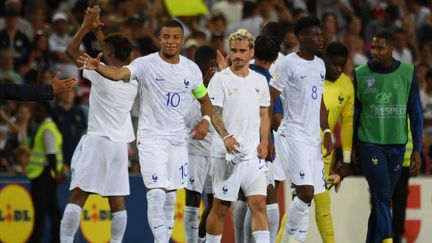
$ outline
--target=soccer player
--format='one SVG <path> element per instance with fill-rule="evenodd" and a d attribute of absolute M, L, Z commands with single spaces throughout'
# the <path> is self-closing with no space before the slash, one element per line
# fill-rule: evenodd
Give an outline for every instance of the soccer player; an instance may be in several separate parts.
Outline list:
<path fill-rule="evenodd" d="M 322 158 L 320 128 L 325 132 L 323 140 L 326 156 L 332 152 L 331 132 L 328 125 L 326 110 L 322 97 L 325 76 L 326 72 L 323 60 L 314 55 L 323 48 L 323 38 L 319 19 L 312 17 L 304 17 L 295 22 L 295 32 L 300 42 L 300 48 L 298 52 L 287 55 L 276 67 L 276 71 L 270 83 L 270 91 L 273 104 L 279 96 L 283 93 L 283 119 L 276 135 L 275 142 L 278 159 L 275 160 L 275 180 L 283 181 L 289 178 L 297 194 L 288 210 L 288 218 L 284 228 L 288 238 L 301 242 L 305 242 L 308 229 L 308 206 L 312 200 L 314 195 L 325 191 L 324 171 Z"/>
<path fill-rule="evenodd" d="M 245 217 L 250 218 L 250 210 L 247 216 L 246 214 L 248 211 L 246 202 L 243 194 L 241 193 L 237 202 L 233 203 L 232 210 L 234 225 L 234 233 L 236 242 L 244 242 L 243 238 L 246 232 L 251 237 L 249 219 L 245 225 Z M 267 214 L 270 227 L 270 237 L 273 238 L 273 227 L 278 227 L 279 217 L 279 211 L 278 204 L 272 203 L 276 201 L 276 196 L 275 181 L 272 181 L 273 185 L 268 187 L 267 194 Z M 260 36 L 273 39 L 279 47 L 279 49 L 285 35 L 285 28 L 279 22 L 267 22 L 260 31 Z M 255 59 L 252 60 L 250 68 L 255 71 L 259 70 L 258 72 L 262 74 L 269 80 L 274 71 L 276 64 L 285 56 L 280 52 L 278 52 L 276 59 L 272 61 L 270 67 L 262 67 L 267 65 L 268 60 L 260 60 L 261 64 L 256 63 L 257 55 L 264 55 L 268 56 L 267 53 L 258 54 L 255 49 Z M 273 178 L 272 167 L 268 162 L 273 160 L 275 156 L 274 153 L 274 142 L 269 140 L 269 145 L 268 154 L 266 159 L 269 170 L 267 174 L 267 178 Z M 282 109 L 280 101 L 279 100 L 280 109 Z M 257 49 L 257 46 L 253 47 Z M 265 52 L 268 50 L 262 50 Z"/>
<path fill-rule="evenodd" d="M 206 89 L 202 81 L 202 75 L 197 65 L 190 60 L 180 55 L 180 50 L 184 42 L 183 26 L 176 20 L 168 20 L 161 25 L 159 38 L 161 47 L 159 52 L 135 59 L 128 66 L 116 67 L 100 65 L 101 53 L 95 58 L 91 58 L 88 54 L 81 55 L 78 60 L 85 69 L 95 70 L 103 76 L 113 81 L 126 80 L 137 80 L 139 85 L 140 103 L 140 115 L 137 136 L 137 143 L 142 177 L 147 190 L 147 198 L 148 206 L 147 213 L 149 224 L 156 242 L 168 242 L 171 236 L 174 219 L 174 207 L 176 199 L 176 190 L 186 187 L 188 157 L 186 145 L 187 130 L 185 126 L 184 118 L 189 109 L 194 98 L 199 101 L 203 118 L 192 130 L 193 138 L 200 139 L 204 138 L 208 130 L 212 108 Z"/>
<path fill-rule="evenodd" d="M 124 196 L 129 195 L 128 156 L 127 144 L 135 139 L 132 125 L 130 112 L 136 96 L 138 84 L 136 80 L 128 82 L 110 82 L 95 71 L 83 70 L 83 76 L 91 81 L 88 129 L 87 134 L 82 137 L 72 157 L 71 170 L 70 200 L 65 209 L 61 223 L 60 237 L 62 243 L 72 243 L 80 221 L 80 214 L 89 194 L 98 194 L 108 198 L 112 214 L 111 237 L 110 242 L 122 242 L 123 236 L 126 229 L 127 219 Z M 87 10 L 82 25 L 67 48 L 66 53 L 72 61 L 76 61 L 79 54 L 79 46 L 83 38 L 89 31 L 94 30 L 99 41 L 103 40 L 102 44 L 108 66 L 120 67 L 129 64 L 132 46 L 128 39 L 118 34 L 109 35 L 105 39 L 100 29 L 99 14 L 99 8 L 96 6 Z"/>
<path fill-rule="evenodd" d="M 411 172 L 415 174 L 419 172 L 421 162 L 420 153 L 422 137 L 423 118 L 419 95 L 419 81 L 413 65 L 401 63 L 392 57 L 394 40 L 392 34 L 387 32 L 379 32 L 371 41 L 371 61 L 356 68 L 355 73 L 356 97 L 354 123 L 354 141 L 355 151 L 362 168 L 370 189 L 372 206 L 371 213 L 369 217 L 367 237 L 366 242 L 370 243 L 381 242 L 392 242 L 392 222 L 390 210 L 390 201 L 396 184 L 400 176 L 406 144 L 408 139 L 408 129 L 407 120 L 409 116 L 413 145 L 411 156 Z"/>
<path fill-rule="evenodd" d="M 213 197 L 211 170 L 210 152 L 212 139 L 214 129 L 211 125 L 208 132 L 203 140 L 198 140 L 188 137 L 188 154 L 189 158 L 188 171 L 189 178 L 185 189 L 186 195 L 184 213 L 184 225 L 188 243 L 205 242 L 205 224 L 212 205 Z M 213 76 L 217 68 L 216 53 L 210 46 L 201 46 L 196 51 L 195 56 L 195 60 L 203 75 L 203 84 L 207 87 L 210 80 Z M 199 103 L 195 101 L 185 118 L 186 126 L 190 129 L 203 119 L 200 110 Z M 198 213 L 201 200 L 201 194 L 203 190 L 207 198 L 207 204 L 199 223 L 198 218 Z"/>
<path fill-rule="evenodd" d="M 254 64 L 249 65 L 250 69 L 264 76 L 269 83 L 271 76 L 269 69 L 278 57 L 280 46 L 276 40 L 270 37 L 262 36 L 258 36 L 255 41 L 254 50 L 254 58 L 255 56 Z M 269 222 L 270 242 L 275 242 L 279 224 L 279 210 L 276 198 L 275 186 L 273 177 L 272 166 L 272 158 L 267 157 L 266 162 L 268 169 L 266 174 L 267 182 L 267 191 L 266 204 L 267 217 Z M 244 225 L 244 242 L 252 242 L 251 225 L 251 214 L 250 210 L 247 210 L 246 216 L 241 225 Z M 282 105 L 279 100 L 274 107 Z M 269 131 L 271 136 L 269 139 L 274 140 L 270 129 Z"/>
<path fill-rule="evenodd" d="M 222 236 L 224 219 L 232 202 L 237 200 L 240 188 L 244 191 L 252 216 L 252 235 L 257 243 L 270 241 L 265 207 L 266 193 L 266 184 L 265 172 L 266 168 L 264 160 L 267 154 L 269 131 L 269 119 L 268 108 L 270 101 L 268 85 L 265 77 L 249 69 L 249 62 L 254 53 L 253 46 L 253 36 L 244 29 L 240 29 L 229 36 L 229 44 L 230 50 L 229 57 L 232 65 L 214 76 L 209 85 L 209 95 L 212 101 L 213 107 L 212 122 L 219 136 L 214 136 L 211 153 L 213 166 L 213 183 L 214 199 L 212 208 L 208 217 L 206 226 L 207 232 L 206 239 L 208 243 L 220 242 Z"/>

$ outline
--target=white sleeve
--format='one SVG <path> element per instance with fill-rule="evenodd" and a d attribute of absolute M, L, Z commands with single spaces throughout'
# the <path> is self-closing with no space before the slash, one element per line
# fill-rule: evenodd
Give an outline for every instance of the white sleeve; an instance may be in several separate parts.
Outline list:
<path fill-rule="evenodd" d="M 193 82 L 191 88 L 191 90 L 193 90 L 197 88 L 203 84 L 203 73 L 202 75 L 201 71 L 195 63 L 193 63 L 192 70 L 193 70 L 192 75 L 191 74 L 192 79 L 191 81 Z"/>
<path fill-rule="evenodd" d="M 224 99 L 225 95 L 224 92 L 223 83 L 221 79 L 220 80 L 220 75 L 218 75 L 216 74 L 210 81 L 208 87 L 208 94 L 213 106 L 216 106 L 223 107 Z"/>
<path fill-rule="evenodd" d="M 137 80 L 139 82 L 143 80 L 145 80 L 145 76 L 146 70 L 145 72 L 146 65 L 143 58 L 145 57 L 141 57 L 132 61 L 129 65 L 125 66 L 125 67 L 129 69 L 131 74 L 130 76 L 130 80 L 127 81 Z"/>
<path fill-rule="evenodd" d="M 83 69 L 83 77 L 90 81 L 92 84 L 95 83 L 95 80 L 93 72 L 95 72 L 95 71 Z"/>
<path fill-rule="evenodd" d="M 47 128 L 44 132 L 43 137 L 43 141 L 45 150 L 45 154 L 55 154 L 57 153 L 57 149 L 55 141 L 55 137 L 53 133 L 48 129 Z"/>
<path fill-rule="evenodd" d="M 279 62 L 276 66 L 275 70 L 270 81 L 269 85 L 281 92 L 283 91 L 283 90 L 287 85 L 287 83 L 288 79 L 286 74 L 288 71 L 288 65 L 284 65 L 285 62 Z"/>
<path fill-rule="evenodd" d="M 263 82 L 261 82 L 261 88 L 260 88 L 262 91 L 260 95 L 261 95 L 260 100 L 260 106 L 263 107 L 268 107 L 270 106 L 270 102 L 271 98 L 270 97 L 269 87 L 266 81 L 266 80 L 263 79 Z"/>

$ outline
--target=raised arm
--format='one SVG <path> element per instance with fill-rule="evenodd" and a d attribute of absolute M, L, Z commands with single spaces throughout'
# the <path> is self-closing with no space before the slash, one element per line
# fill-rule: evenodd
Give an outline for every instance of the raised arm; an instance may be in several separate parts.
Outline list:
<path fill-rule="evenodd" d="M 82 25 L 81 26 L 78 31 L 72 39 L 70 43 L 66 49 L 66 54 L 72 62 L 73 62 L 79 67 L 82 65 L 77 62 L 78 57 L 81 53 L 79 49 L 82 40 L 87 33 L 93 29 L 99 28 L 99 27 L 103 25 L 99 20 L 99 16 L 100 10 L 98 6 L 95 6 L 91 8 L 87 8 Z"/>

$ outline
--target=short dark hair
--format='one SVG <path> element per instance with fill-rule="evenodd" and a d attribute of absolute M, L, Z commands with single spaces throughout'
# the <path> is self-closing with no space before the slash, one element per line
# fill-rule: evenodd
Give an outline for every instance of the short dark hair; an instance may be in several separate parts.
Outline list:
<path fill-rule="evenodd" d="M 383 39 L 389 44 L 393 44 L 394 40 L 394 37 L 392 33 L 387 31 L 382 31 L 378 33 L 373 37 L 379 39 Z"/>
<path fill-rule="evenodd" d="M 294 26 L 294 32 L 296 36 L 300 36 L 298 35 L 301 34 L 302 31 L 308 28 L 316 26 L 319 27 L 321 26 L 321 22 L 318 18 L 310 16 L 305 16 L 307 17 L 303 17 L 298 20 L 297 21 Z"/>
<path fill-rule="evenodd" d="M 341 57 L 348 58 L 348 51 L 347 47 L 343 44 L 339 42 L 333 42 L 329 44 L 326 49 L 326 57 L 330 58 L 337 57 Z"/>
<path fill-rule="evenodd" d="M 178 21 L 173 19 L 169 19 L 171 20 L 168 20 L 162 23 L 161 27 L 160 25 L 159 34 L 160 32 L 160 30 L 165 27 L 169 28 L 172 27 L 176 27 L 181 28 L 181 29 L 184 34 L 184 28 L 182 24 Z"/>
<path fill-rule="evenodd" d="M 280 45 L 282 42 L 286 33 L 286 28 L 281 24 L 277 22 L 267 22 L 263 27 L 260 32 L 260 35 L 263 36 L 271 37 L 272 38 Z"/>
<path fill-rule="evenodd" d="M 254 45 L 255 54 L 255 58 L 260 60 L 272 62 L 276 60 L 278 56 L 278 54 L 280 50 L 280 46 L 277 42 L 277 41 L 270 37 L 266 36 L 258 36 L 255 41 L 255 47 Z"/>
<path fill-rule="evenodd" d="M 116 33 L 107 36 L 104 40 L 105 45 L 109 47 L 111 51 L 112 49 L 115 58 L 123 62 L 127 61 L 130 57 L 130 56 L 132 49 L 132 45 L 130 41 L 125 37 L 120 34 Z"/>
<path fill-rule="evenodd" d="M 196 63 L 205 63 L 211 60 L 215 60 L 216 58 L 216 53 L 214 49 L 209 46 L 205 45 L 203 46 L 201 46 L 196 50 L 194 58 Z"/>

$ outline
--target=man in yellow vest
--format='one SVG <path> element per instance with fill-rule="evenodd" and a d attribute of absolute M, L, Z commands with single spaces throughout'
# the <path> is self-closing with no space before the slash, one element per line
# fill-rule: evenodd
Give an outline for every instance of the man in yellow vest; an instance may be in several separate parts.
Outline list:
<path fill-rule="evenodd" d="M 30 241 L 31 243 L 42 242 L 45 225 L 45 213 L 47 213 L 51 222 L 51 233 L 50 242 L 59 242 L 60 220 L 61 216 L 57 196 L 57 183 L 64 180 L 63 166 L 62 143 L 63 139 L 56 125 L 48 115 L 50 107 L 49 103 L 41 102 L 34 107 L 34 119 L 39 125 L 33 140 L 32 152 L 29 163 L 27 167 L 27 176 L 31 182 L 31 195 L 35 212 L 35 216 L 33 232 Z"/>

